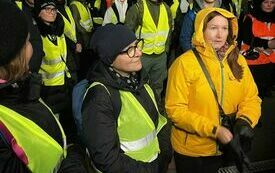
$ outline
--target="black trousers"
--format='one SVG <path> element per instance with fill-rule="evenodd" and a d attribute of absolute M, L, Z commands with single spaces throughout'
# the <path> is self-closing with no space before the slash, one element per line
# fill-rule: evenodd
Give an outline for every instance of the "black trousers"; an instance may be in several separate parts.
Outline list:
<path fill-rule="evenodd" d="M 176 168 L 177 173 L 214 173 L 218 172 L 218 169 L 223 166 L 222 165 L 223 161 L 222 160 L 222 156 L 217 156 L 199 157 L 192 157 L 183 155 L 176 152 L 174 152 L 174 156 Z"/>

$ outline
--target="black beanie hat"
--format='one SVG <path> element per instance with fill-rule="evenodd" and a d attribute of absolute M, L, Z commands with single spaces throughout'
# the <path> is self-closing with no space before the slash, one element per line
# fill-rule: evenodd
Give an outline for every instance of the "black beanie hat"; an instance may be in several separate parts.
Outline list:
<path fill-rule="evenodd" d="M 90 44 L 93 51 L 98 55 L 100 60 L 106 64 L 108 65 L 112 64 L 115 59 L 120 52 L 126 47 L 132 43 L 136 40 L 136 37 L 134 33 L 129 29 L 125 26 L 120 24 L 115 25 L 113 24 L 107 24 L 107 25 L 99 27 L 92 36 Z"/>
<path fill-rule="evenodd" d="M 25 15 L 15 4 L 8 2 L 0 1 L 0 22 L 1 20 L 0 29 L 0 66 L 6 65 L 10 63 L 12 60 L 16 58 L 17 54 L 19 54 L 24 45 L 25 45 L 28 34 L 28 28 L 27 21 Z"/>
<path fill-rule="evenodd" d="M 52 6 L 56 7 L 56 1 L 54 0 L 35 0 L 34 5 L 34 12 L 36 17 L 38 16 L 41 10 L 47 6 L 53 5 Z"/>

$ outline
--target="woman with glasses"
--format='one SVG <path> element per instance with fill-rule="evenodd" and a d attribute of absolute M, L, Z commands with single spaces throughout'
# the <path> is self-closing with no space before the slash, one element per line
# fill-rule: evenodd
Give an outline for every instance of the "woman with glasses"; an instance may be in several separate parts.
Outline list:
<path fill-rule="evenodd" d="M 143 41 L 136 38 L 135 34 L 126 27 L 122 25 L 108 24 L 99 28 L 94 34 L 91 41 L 92 49 L 99 58 L 99 62 L 90 72 L 87 77 L 91 85 L 86 92 L 82 109 L 84 140 L 93 161 L 95 168 L 102 172 L 110 172 L 125 173 L 123 172 L 140 173 L 144 172 L 151 173 L 156 173 L 162 171 L 167 164 L 171 156 L 171 148 L 169 138 L 169 130 L 166 118 L 159 113 L 154 94 L 147 82 L 147 77 L 141 75 L 142 64 L 141 61 Z"/>
<path fill-rule="evenodd" d="M 36 0 L 34 6 L 35 18 L 39 30 L 41 35 L 43 46 L 44 55 L 42 61 L 39 72 L 42 76 L 42 81 L 41 98 L 47 103 L 54 113 L 59 115 L 60 121 L 63 126 L 68 137 L 69 142 L 73 142 L 74 138 L 74 128 L 71 128 L 74 126 L 70 106 L 71 108 L 70 86 L 68 81 L 70 81 L 71 75 L 67 66 L 67 46 L 64 34 L 64 22 L 62 17 L 60 13 L 57 13 L 56 4 L 55 0 Z"/>

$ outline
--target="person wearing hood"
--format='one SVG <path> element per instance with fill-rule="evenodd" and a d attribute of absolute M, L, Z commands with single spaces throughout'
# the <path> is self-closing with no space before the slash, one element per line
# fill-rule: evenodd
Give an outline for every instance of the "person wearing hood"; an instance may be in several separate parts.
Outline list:
<path fill-rule="evenodd" d="M 253 0 L 253 9 L 250 13 L 246 15 L 243 21 L 240 21 L 240 31 L 239 38 L 241 41 L 241 48 L 242 52 L 246 58 L 249 66 L 259 90 L 259 94 L 262 99 L 267 96 L 271 96 L 271 87 L 274 83 L 275 59 L 275 51 L 274 53 L 275 45 L 275 9 L 275 0 Z"/>
<path fill-rule="evenodd" d="M 180 32 L 179 41 L 180 48 L 182 49 L 182 53 L 186 52 L 187 51 L 192 48 L 192 36 L 194 32 L 194 23 L 196 15 L 201 9 L 212 7 L 216 7 L 223 8 L 229 11 L 230 11 L 233 9 L 235 9 L 235 7 L 231 0 L 230 0 L 231 4 L 229 3 L 225 3 L 229 0 L 195 0 L 189 5 L 189 9 L 185 16 L 184 16 L 182 20 L 182 24 Z M 233 6 L 231 9 L 230 6 Z"/>
<path fill-rule="evenodd" d="M 73 173 L 77 172 L 82 173 L 86 173 L 86 169 L 82 163 L 80 157 L 79 152 L 75 152 L 76 148 L 72 146 L 68 147 L 66 144 L 66 137 L 62 127 L 50 108 L 44 103 L 42 99 L 29 100 L 29 69 L 29 62 L 33 53 L 26 16 L 13 4 L 0 1 L 0 19 L 2 22 L 0 29 L 1 38 L 0 43 L 0 159 L 0 173 L 47 173 L 54 172 Z"/>
<path fill-rule="evenodd" d="M 175 60 L 169 70 L 165 104 L 167 113 L 173 124 L 171 138 L 176 166 L 177 172 L 196 173 L 200 173 L 204 172 L 211 173 L 217 172 L 222 165 L 222 149 L 218 146 L 232 146 L 241 140 L 241 145 L 231 151 L 238 151 L 238 154 L 243 153 L 243 150 L 249 150 L 251 139 L 253 135 L 253 129 L 258 122 L 261 112 L 261 100 L 258 96 L 257 88 L 246 62 L 245 58 L 239 53 L 236 41 L 238 30 L 237 19 L 232 13 L 220 8 L 206 8 L 198 12 L 195 21 L 195 33 L 193 37 L 192 42 L 194 49 L 188 51 Z M 206 70 L 203 70 L 197 58 L 199 55 Z M 230 123 L 236 122 L 230 127 L 226 125 L 225 120 Z M 208 71 L 210 77 L 207 78 L 204 71 Z M 209 78 L 213 81 L 210 88 Z"/>
<path fill-rule="evenodd" d="M 82 111 L 84 139 L 87 148 L 94 164 L 97 169 L 102 172 L 124 173 L 128 172 L 137 173 L 157 173 L 167 169 L 172 153 L 170 142 L 170 131 L 167 123 L 167 119 L 159 113 L 153 90 L 148 84 L 148 79 L 141 74 L 142 65 L 141 61 L 143 40 L 136 38 L 135 34 L 123 25 L 107 24 L 97 29 L 94 34 L 91 41 L 93 46 L 92 48 L 99 58 L 99 62 L 90 72 L 87 78 L 91 84 L 86 93 L 83 104 Z"/>

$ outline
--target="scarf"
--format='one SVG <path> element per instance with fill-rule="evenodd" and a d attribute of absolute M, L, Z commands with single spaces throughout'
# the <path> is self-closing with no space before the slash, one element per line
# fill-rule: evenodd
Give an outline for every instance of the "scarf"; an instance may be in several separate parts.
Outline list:
<path fill-rule="evenodd" d="M 130 73 L 130 76 L 126 77 L 123 76 L 116 71 L 111 67 L 108 68 L 112 75 L 113 76 L 114 76 L 119 79 L 122 80 L 127 87 L 133 90 L 137 90 L 139 85 L 139 82 L 137 73 L 134 72 Z"/>
<path fill-rule="evenodd" d="M 216 53 L 220 62 L 221 61 L 224 59 L 225 54 L 229 47 L 229 44 L 227 42 L 223 45 L 225 46 L 223 46 L 219 49 L 215 49 L 216 51 Z"/>

